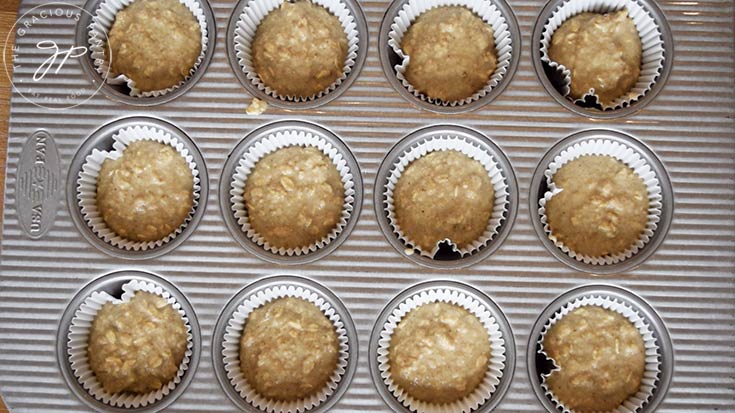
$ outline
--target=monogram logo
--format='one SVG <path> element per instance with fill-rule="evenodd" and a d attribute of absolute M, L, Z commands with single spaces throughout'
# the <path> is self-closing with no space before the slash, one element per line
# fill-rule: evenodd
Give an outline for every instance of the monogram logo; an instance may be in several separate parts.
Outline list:
<path fill-rule="evenodd" d="M 11 81 L 14 91 L 34 105 L 51 110 L 63 110 L 77 106 L 89 100 L 102 87 L 102 83 L 92 84 L 84 80 L 81 59 L 87 59 L 89 50 L 86 44 L 77 44 L 74 36 L 77 26 L 83 17 L 93 18 L 87 11 L 75 5 L 53 1 L 34 7 L 22 14 L 8 34 L 3 51 L 3 59 L 6 69 L 6 74 Z M 7 67 L 12 67 L 16 74 L 14 80 Z M 11 34 L 15 35 L 14 46 L 11 40 Z"/>

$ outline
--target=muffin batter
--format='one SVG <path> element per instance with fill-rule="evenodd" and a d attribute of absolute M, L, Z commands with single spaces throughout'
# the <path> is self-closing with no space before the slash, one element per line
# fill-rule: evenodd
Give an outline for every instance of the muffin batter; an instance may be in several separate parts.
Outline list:
<path fill-rule="evenodd" d="M 639 390 L 645 367 L 645 355 L 644 344 L 640 333 L 627 318 L 617 312 L 596 306 L 585 306 L 574 310 L 553 325 L 543 341 L 544 349 L 547 355 L 554 360 L 559 370 L 553 371 L 547 381 L 550 391 L 568 408 L 578 412 L 610 412 Z"/>
<path fill-rule="evenodd" d="M 240 344 L 240 365 L 247 381 L 261 396 L 281 401 L 298 400 L 314 394 L 323 388 L 337 368 L 338 358 L 338 339 L 333 323 L 313 304 L 300 298 L 286 297 L 268 303 L 252 312 L 246 321 Z"/>
<path fill-rule="evenodd" d="M 469 248 L 472 243 L 480 238 L 486 229 L 494 206 L 494 189 L 487 172 L 480 162 L 454 150 L 432 152 L 410 163 L 399 178 L 394 191 L 395 218 L 402 232 L 416 245 L 426 252 L 432 251 L 439 242 L 447 238 L 461 248 Z"/>
<path fill-rule="evenodd" d="M 313 147 L 290 146 L 276 151 L 267 155 L 258 161 L 247 179 L 244 191 L 244 198 L 251 227 L 271 245 L 277 248 L 297 248 L 309 246 L 323 239 L 336 227 L 340 219 L 344 201 L 344 188 L 337 168 L 321 150 Z"/>
<path fill-rule="evenodd" d="M 139 140 L 131 143 L 117 160 L 106 159 L 102 165 L 97 180 L 97 207 L 105 223 L 118 235 L 126 239 L 136 241 L 156 241 L 169 235 L 185 222 L 193 205 L 193 175 L 185 159 L 172 146 L 148 140 Z"/>
<path fill-rule="evenodd" d="M 116 15 L 108 37 L 112 56 L 107 56 L 111 61 L 111 75 L 124 74 L 135 82 L 135 86 L 142 91 L 152 91 L 165 89 L 177 85 L 189 75 L 201 52 L 201 27 L 190 10 L 178 0 L 136 0 Z"/>
<path fill-rule="evenodd" d="M 550 59 L 565 66 L 571 73 L 570 96 L 575 99 L 581 98 L 593 88 L 602 104 L 610 105 L 617 99 L 627 94 L 639 79 L 642 49 L 640 36 L 633 21 L 627 14 L 626 9 L 617 12 L 605 14 L 583 13 L 566 20 L 553 34 L 549 48 Z"/>
<path fill-rule="evenodd" d="M 588 155 L 571 161 L 560 168 L 553 177 L 553 181 L 562 191 L 551 198 L 546 205 L 547 220 L 553 235 L 574 252 L 594 257 L 601 257 L 623 252 L 635 244 L 646 227 L 648 219 L 648 193 L 644 182 L 632 169 L 622 162 L 610 156 Z"/>
<path fill-rule="evenodd" d="M 486 330 L 477 317 L 459 306 L 441 302 L 437 302 L 423 305 L 411 311 L 401 320 L 390 339 L 389 358 L 391 379 L 413 398 L 431 403 L 449 403 L 463 398 L 473 392 L 482 381 L 488 369 L 490 350 L 489 338 Z"/>
<path fill-rule="evenodd" d="M 88 345 L 88 354 L 90 367 L 106 392 L 114 394 L 122 392 L 146 393 L 158 390 L 175 378 L 184 356 L 187 345 L 187 329 L 179 313 L 160 296 L 145 292 L 136 292 L 129 302 L 115 304 L 107 303 L 100 309 L 91 326 Z"/>
<path fill-rule="evenodd" d="M 255 71 L 263 83 L 281 95 L 295 97 L 311 97 L 326 89 L 342 75 L 348 50 L 347 37 L 339 20 L 324 7 L 306 0 L 298 0 L 293 2 L 286 1 L 278 8 L 268 14 L 258 26 L 252 45 L 252 60 Z"/>
<path fill-rule="evenodd" d="M 419 15 L 409 28 L 401 42 L 401 50 L 411 58 L 405 73 L 406 80 L 420 92 L 432 98 L 448 102 L 458 101 L 470 97 L 485 86 L 496 69 L 497 57 L 492 27 L 467 8 L 461 6 L 436 7 Z"/>

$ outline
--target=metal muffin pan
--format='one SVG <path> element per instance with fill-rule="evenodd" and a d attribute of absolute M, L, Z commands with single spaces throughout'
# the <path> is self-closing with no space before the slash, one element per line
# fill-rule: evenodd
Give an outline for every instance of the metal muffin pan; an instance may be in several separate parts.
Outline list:
<path fill-rule="evenodd" d="M 593 118 L 606 119 L 619 118 L 630 115 L 650 104 L 664 88 L 672 70 L 674 59 L 674 39 L 669 25 L 663 11 L 659 7 L 655 0 L 634 0 L 652 16 L 661 33 L 665 55 L 661 72 L 653 86 L 642 98 L 628 106 L 613 110 L 600 110 L 593 107 L 589 108 L 576 104 L 571 100 L 562 95 L 549 78 L 546 71 L 551 69 L 541 61 L 541 39 L 544 31 L 544 27 L 553 13 L 563 4 L 570 0 L 550 0 L 538 15 L 533 31 L 531 41 L 533 67 L 546 92 L 565 108 L 579 115 Z"/>
<path fill-rule="evenodd" d="M 232 70 L 242 86 L 246 89 L 248 94 L 265 101 L 269 104 L 279 108 L 294 110 L 312 109 L 326 104 L 342 95 L 360 75 L 368 53 L 369 41 L 369 32 L 365 16 L 358 0 L 340 0 L 348 9 L 353 19 L 359 34 L 357 56 L 351 71 L 340 85 L 334 90 L 321 97 L 300 102 L 284 100 L 270 95 L 257 88 L 247 76 L 238 62 L 235 49 L 235 28 L 242 12 L 251 0 L 240 0 L 232 10 L 227 27 L 226 38 L 227 57 Z"/>
<path fill-rule="evenodd" d="M 332 395 L 316 407 L 307 411 L 317 413 L 329 411 L 347 391 L 357 368 L 359 349 L 359 337 L 351 316 L 346 306 L 336 295 L 325 286 L 308 278 L 292 275 L 275 275 L 263 278 L 248 285 L 235 294 L 225 305 L 218 317 L 214 329 L 211 349 L 215 375 L 220 385 L 229 399 L 242 411 L 253 413 L 263 412 L 244 399 L 231 383 L 225 368 L 222 353 L 225 332 L 229 321 L 241 303 L 250 296 L 258 294 L 267 289 L 285 285 L 305 288 L 315 293 L 329 304 L 339 316 L 347 333 L 349 352 L 348 362 L 343 375 Z"/>
<path fill-rule="evenodd" d="M 72 161 L 67 175 L 66 190 L 66 201 L 74 224 L 83 237 L 101 251 L 112 256 L 135 260 L 143 260 L 153 258 L 167 253 L 176 248 L 192 234 L 205 212 L 208 195 L 208 175 L 205 162 L 195 142 L 182 130 L 164 120 L 151 117 L 136 116 L 118 119 L 105 124 L 91 134 L 78 149 Z M 199 202 L 191 219 L 182 232 L 170 241 L 160 246 L 145 250 L 135 251 L 117 247 L 107 242 L 96 234 L 84 219 L 77 197 L 77 180 L 87 157 L 93 149 L 104 150 L 112 150 L 113 136 L 121 129 L 134 126 L 150 126 L 168 132 L 184 145 L 191 155 L 198 168 L 200 181 L 200 195 Z"/>
<path fill-rule="evenodd" d="M 415 106 L 421 109 L 441 114 L 456 114 L 469 112 L 477 110 L 493 101 L 507 88 L 514 76 L 522 54 L 521 35 L 518 23 L 510 5 L 503 0 L 489 0 L 497 8 L 505 19 L 511 35 L 512 49 L 511 59 L 507 71 L 501 80 L 489 93 L 475 101 L 467 104 L 452 106 L 444 106 L 419 99 L 406 89 L 396 75 L 395 66 L 401 63 L 400 59 L 388 43 L 392 23 L 394 19 L 409 0 L 393 0 L 384 15 L 379 29 L 378 50 L 382 69 L 386 78 L 395 91 L 404 99 Z"/>
<path fill-rule="evenodd" d="M 125 84 L 119 85 L 108 84 L 97 71 L 94 65 L 94 60 L 91 56 L 91 50 L 87 52 L 81 60 L 84 73 L 94 85 L 99 86 L 101 91 L 110 98 L 125 104 L 137 106 L 153 106 L 162 104 L 172 100 L 184 94 L 190 89 L 202 78 L 210 63 L 216 47 L 217 27 L 215 23 L 215 18 L 208 0 L 196 0 L 199 4 L 204 13 L 208 28 L 207 33 L 208 47 L 200 65 L 195 72 L 183 85 L 172 91 L 156 97 L 138 97 L 130 96 L 130 90 Z M 83 9 L 89 13 L 80 13 L 80 17 L 76 27 L 75 44 L 80 45 L 88 45 L 89 41 L 88 34 L 90 25 L 99 5 L 105 0 L 87 0 Z"/>
<path fill-rule="evenodd" d="M 515 174 L 510 161 L 499 146 L 479 131 L 457 125 L 441 124 L 427 127 L 411 132 L 397 143 L 384 158 L 377 172 L 373 193 L 373 205 L 378 223 L 386 239 L 400 255 L 416 263 L 430 268 L 441 269 L 454 269 L 473 265 L 487 258 L 501 246 L 511 231 L 518 211 L 519 192 Z M 407 150 L 434 137 L 448 135 L 456 136 L 480 148 L 491 155 L 507 181 L 508 190 L 508 209 L 494 237 L 488 244 L 477 251 L 464 257 L 453 257 L 449 259 L 430 258 L 421 255 L 402 242 L 394 232 L 385 211 L 385 199 L 384 190 L 394 164 Z"/>
<path fill-rule="evenodd" d="M 411 413 L 390 391 L 383 381 L 379 368 L 378 353 L 380 334 L 393 311 L 410 297 L 432 290 L 440 289 L 460 292 L 480 302 L 492 315 L 496 320 L 505 343 L 505 366 L 503 370 L 503 374 L 492 395 L 484 404 L 472 412 L 483 413 L 492 411 L 503 399 L 510 386 L 515 369 L 516 359 L 516 349 L 513 333 L 511 326 L 501 308 L 489 297 L 483 292 L 468 284 L 450 280 L 439 280 L 422 282 L 408 287 L 387 303 L 375 321 L 370 337 L 368 357 L 370 373 L 374 385 L 383 400 L 394 412 Z"/>
<path fill-rule="evenodd" d="M 331 131 L 316 124 L 295 120 L 274 122 L 260 127 L 252 131 L 239 142 L 228 156 L 219 179 L 219 188 L 218 195 L 220 212 L 231 235 L 239 244 L 249 252 L 264 260 L 272 263 L 294 265 L 303 264 L 317 260 L 331 253 L 347 239 L 354 228 L 360 215 L 363 199 L 363 186 L 361 172 L 356 159 L 345 143 Z M 230 190 L 232 179 L 239 162 L 247 151 L 253 146 L 269 135 L 288 130 L 295 130 L 307 132 L 324 139 L 337 149 L 347 163 L 353 177 L 355 196 L 354 194 L 353 210 L 347 223 L 335 239 L 322 248 L 310 253 L 298 255 L 283 255 L 271 252 L 248 238 L 231 209 L 232 204 Z"/>
<path fill-rule="evenodd" d="M 92 98 L 71 110 L 46 110 L 33 105 L 16 90 L 11 98 L 0 267 L 0 392 L 13 413 L 36 412 L 83 413 L 92 409 L 68 389 L 57 358 L 59 324 L 72 296 L 100 275 L 134 267 L 164 276 L 176 284 L 197 311 L 203 353 L 191 384 L 166 410 L 177 412 L 237 413 L 217 379 L 211 353 L 216 321 L 227 301 L 244 286 L 267 276 L 293 272 L 320 283 L 335 293 L 350 312 L 358 333 L 359 355 L 352 383 L 330 412 L 392 411 L 377 391 L 370 374 L 369 339 L 377 317 L 392 298 L 414 283 L 441 278 L 467 283 L 492 297 L 511 323 L 516 347 L 516 369 L 504 398 L 492 411 L 500 413 L 545 411 L 534 390 L 526 369 L 527 342 L 534 324 L 549 302 L 577 286 L 605 282 L 631 290 L 658 311 L 670 332 L 676 357 L 670 388 L 656 412 L 732 411 L 735 362 L 735 283 L 733 199 L 732 178 L 734 174 L 733 120 L 733 4 L 716 0 L 689 2 L 666 0 L 656 2 L 665 13 L 676 42 L 676 61 L 664 88 L 646 107 L 621 119 L 582 117 L 563 107 L 545 91 L 532 66 L 530 35 L 546 0 L 519 0 L 511 4 L 521 32 L 526 34 L 517 71 L 510 85 L 489 104 L 468 114 L 439 114 L 417 109 L 394 90 L 383 72 L 379 55 L 379 27 L 390 4 L 388 0 L 362 1 L 371 40 L 363 70 L 344 95 L 316 109 L 293 111 L 271 105 L 261 116 L 247 116 L 244 109 L 250 99 L 228 63 L 225 28 L 232 14 L 233 2 L 210 0 L 219 36 L 210 65 L 195 87 L 163 104 L 142 108 L 93 92 L 97 86 L 84 75 L 81 59 L 68 59 L 63 83 L 48 76 L 33 84 L 31 65 L 14 70 L 13 84 L 32 84 L 52 94 L 65 96 L 72 92 Z M 23 191 L 17 190 L 19 179 L 34 166 L 22 152 L 30 138 L 42 129 L 58 150 L 58 165 L 46 164 L 64 183 L 79 149 L 89 135 L 111 121 L 150 114 L 185 131 L 199 149 L 207 166 L 209 188 L 217 187 L 228 155 L 246 134 L 266 124 L 288 118 L 320 124 L 342 138 L 358 161 L 364 183 L 363 208 L 351 234 L 338 249 L 314 262 L 286 267 L 268 262 L 242 248 L 227 231 L 215 189 L 202 196 L 208 204 L 196 228 L 182 244 L 162 255 L 135 262 L 105 253 L 80 233 L 67 202 L 59 202 L 58 214 L 48 216 L 48 232 L 34 239 L 24 230 Z M 401 137 L 427 126 L 449 122 L 474 129 L 492 138 L 510 159 L 519 187 L 518 213 L 511 233 L 491 257 L 460 269 L 440 269 L 417 265 L 399 255 L 384 236 L 371 204 L 380 163 Z M 546 250 L 534 229 L 528 198 L 534 171 L 548 149 L 565 137 L 589 129 L 615 130 L 635 137 L 652 149 L 666 166 L 676 200 L 670 231 L 656 252 L 634 269 L 616 274 L 585 273 L 570 269 Z M 77 23 L 70 18 L 38 21 L 37 29 L 15 38 L 22 50 L 35 50 L 38 42 L 55 38 L 59 44 L 74 44 Z M 20 16 L 47 0 L 22 0 Z M 38 52 L 24 62 L 40 65 L 47 57 Z"/>
<path fill-rule="evenodd" d="M 528 207 L 532 224 L 540 240 L 549 252 L 557 259 L 575 270 L 595 274 L 611 274 L 622 273 L 633 270 L 651 257 L 664 241 L 669 231 L 674 213 L 674 193 L 668 173 L 662 162 L 654 152 L 642 142 L 624 133 L 612 130 L 592 129 L 575 133 L 559 141 L 549 149 L 539 163 L 533 175 L 531 182 Z M 556 246 L 546 233 L 538 212 L 539 208 L 539 200 L 543 198 L 548 189 L 547 181 L 544 173 L 550 162 L 564 150 L 580 142 L 596 139 L 605 139 L 623 144 L 635 151 L 643 158 L 655 173 L 662 191 L 662 199 L 661 218 L 651 239 L 634 255 L 615 264 L 603 265 L 588 264 L 572 257 Z"/>
<path fill-rule="evenodd" d="M 160 276 L 140 270 L 124 270 L 105 274 L 93 280 L 80 289 L 68 303 L 66 309 L 61 316 L 56 339 L 56 356 L 60 371 L 67 386 L 76 397 L 93 410 L 103 412 L 152 413 L 165 409 L 184 393 L 195 376 L 202 350 L 202 341 L 199 324 L 195 311 L 185 295 L 173 284 Z M 135 408 L 121 408 L 112 406 L 96 399 L 81 385 L 74 374 L 67 352 L 67 346 L 71 323 L 75 313 L 86 299 L 94 292 L 105 292 L 116 298 L 122 297 L 122 285 L 133 280 L 138 280 L 150 282 L 158 285 L 171 294 L 181 306 L 189 321 L 193 344 L 189 365 L 180 382 L 171 392 L 160 400 L 143 407 Z"/>
<path fill-rule="evenodd" d="M 550 413 L 556 413 L 560 411 L 556 406 L 546 395 L 541 385 L 542 366 L 539 365 L 539 360 L 542 356 L 539 352 L 540 348 L 537 342 L 540 338 L 542 330 L 552 316 L 566 304 L 580 298 L 591 296 L 601 296 L 610 298 L 627 304 L 639 313 L 650 327 L 660 349 L 660 374 L 655 386 L 653 395 L 645 405 L 635 413 L 651 413 L 655 411 L 664 399 L 671 383 L 674 369 L 674 353 L 673 344 L 667 328 L 660 316 L 645 300 L 629 290 L 617 286 L 602 284 L 590 284 L 575 288 L 562 294 L 549 304 L 540 315 L 531 330 L 528 340 L 526 359 L 529 380 L 537 397 L 546 410 Z"/>

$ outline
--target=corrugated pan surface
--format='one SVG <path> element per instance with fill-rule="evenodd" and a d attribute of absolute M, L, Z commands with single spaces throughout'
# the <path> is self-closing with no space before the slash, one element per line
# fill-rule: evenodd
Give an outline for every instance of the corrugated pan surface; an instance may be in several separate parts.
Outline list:
<path fill-rule="evenodd" d="M 16 93 L 12 98 L 2 242 L 2 274 L 0 278 L 0 390 L 14 412 L 65 412 L 88 411 L 70 392 L 59 373 L 54 349 L 58 319 L 75 292 L 89 280 L 113 270 L 135 268 L 157 273 L 172 281 L 188 296 L 202 324 L 202 358 L 192 385 L 168 410 L 184 412 L 227 412 L 236 410 L 216 382 L 212 368 L 210 343 L 216 317 L 229 298 L 246 284 L 267 275 L 285 273 L 304 275 L 324 283 L 343 300 L 355 320 L 359 335 L 360 365 L 346 396 L 334 407 L 336 411 L 388 411 L 370 380 L 367 354 L 370 329 L 383 306 L 397 293 L 415 282 L 443 277 L 467 282 L 483 290 L 502 307 L 512 326 L 517 346 L 517 366 L 511 387 L 497 412 L 538 412 L 543 410 L 529 385 L 525 362 L 527 335 L 537 316 L 555 297 L 573 287 L 597 281 L 623 286 L 644 297 L 662 316 L 672 335 L 676 359 L 674 379 L 660 412 L 735 411 L 735 181 L 735 143 L 733 79 L 733 3 L 729 0 L 659 2 L 672 28 L 676 50 L 674 69 L 664 90 L 648 108 L 620 120 L 598 121 L 578 116 L 561 107 L 543 90 L 530 62 L 530 35 L 543 1 L 516 0 L 511 4 L 521 27 L 523 50 L 519 69 L 507 90 L 487 107 L 466 115 L 444 116 L 417 110 L 391 89 L 380 68 L 377 48 L 378 28 L 388 2 L 362 1 L 370 31 L 370 48 L 366 65 L 354 85 L 340 98 L 319 109 L 291 112 L 269 108 L 265 114 L 255 117 L 244 114 L 249 97 L 232 72 L 226 57 L 225 30 L 234 3 L 219 1 L 211 3 L 218 24 L 215 56 L 202 80 L 181 98 L 154 108 L 137 108 L 116 103 L 99 94 L 83 105 L 66 111 L 50 111 L 33 106 Z M 66 204 L 61 201 L 53 228 L 43 239 L 33 241 L 24 235 L 16 216 L 16 169 L 25 138 L 42 127 L 56 138 L 64 176 L 75 151 L 92 131 L 110 120 L 129 115 L 152 115 L 165 119 L 186 131 L 199 146 L 209 168 L 210 190 L 207 212 L 194 234 L 174 252 L 152 260 L 133 262 L 108 257 L 84 240 L 73 225 Z M 473 127 L 488 135 L 507 153 L 516 172 L 521 195 L 518 217 L 507 242 L 490 258 L 469 268 L 446 272 L 419 267 L 397 254 L 384 238 L 376 222 L 371 196 L 376 170 L 390 146 L 413 129 L 441 122 L 449 122 Z M 542 246 L 530 224 L 527 198 L 532 172 L 547 149 L 559 139 L 586 128 L 614 128 L 643 140 L 661 157 L 672 179 L 677 204 L 670 233 L 659 251 L 641 267 L 624 274 L 597 276 L 573 271 L 554 259 Z M 325 126 L 343 138 L 358 159 L 365 183 L 364 207 L 355 230 L 339 250 L 315 263 L 292 267 L 271 265 L 245 252 L 230 236 L 219 213 L 216 188 L 227 154 L 245 134 L 259 125 L 282 119 L 304 119 Z M 78 64 L 69 65 L 66 85 L 47 85 L 50 91 L 73 87 L 92 88 Z M 73 38 L 74 23 L 61 19 L 52 36 Z M 31 79 L 33 69 L 21 68 L 15 71 L 15 81 Z M 25 36 L 17 41 L 30 46 L 41 39 Z M 41 2 L 23 2 L 21 13 Z"/>

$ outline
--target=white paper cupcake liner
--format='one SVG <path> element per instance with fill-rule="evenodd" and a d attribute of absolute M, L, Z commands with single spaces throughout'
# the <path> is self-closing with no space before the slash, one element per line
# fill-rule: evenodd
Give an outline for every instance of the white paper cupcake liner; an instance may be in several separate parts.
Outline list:
<path fill-rule="evenodd" d="M 338 19 L 346 35 L 348 48 L 343 68 L 343 73 L 337 80 L 325 89 L 312 96 L 292 96 L 279 94 L 263 82 L 253 67 L 251 46 L 258 27 L 263 19 L 287 0 L 251 0 L 243 10 L 236 25 L 234 41 L 234 50 L 240 67 L 250 81 L 257 89 L 270 96 L 284 101 L 297 102 L 307 102 L 315 100 L 324 96 L 338 88 L 354 68 L 359 49 L 358 45 L 359 39 L 355 17 L 351 14 L 349 9 L 341 0 L 308 0 L 316 4 L 322 6 Z"/>
<path fill-rule="evenodd" d="M 449 106 L 453 107 L 468 104 L 478 100 L 486 95 L 499 84 L 508 71 L 510 66 L 512 53 L 521 52 L 514 50 L 508 22 L 491 0 L 409 0 L 395 17 L 391 26 L 388 43 L 391 48 L 401 58 L 401 63 L 394 67 L 398 79 L 407 90 L 420 100 L 442 106 Z M 462 6 L 472 11 L 493 28 L 497 59 L 496 69 L 484 87 L 466 99 L 449 102 L 432 98 L 415 89 L 404 76 L 409 64 L 410 56 L 406 55 L 401 48 L 401 43 L 405 34 L 419 15 L 434 8 L 443 6 Z"/>
<path fill-rule="evenodd" d="M 569 18 L 584 12 L 604 13 L 613 12 L 625 9 L 637 28 L 641 39 L 642 48 L 640 76 L 638 80 L 631 90 L 607 106 L 598 101 L 603 110 L 617 109 L 625 107 L 639 100 L 650 91 L 660 76 L 663 69 L 665 57 L 664 43 L 662 33 L 651 14 L 642 4 L 635 0 L 570 0 L 565 2 L 556 9 L 544 26 L 541 39 L 541 60 L 562 75 L 563 79 L 561 94 L 578 104 L 585 101 L 586 97 L 595 95 L 593 88 L 581 98 L 574 101 L 570 96 L 571 72 L 564 66 L 550 59 L 548 51 L 554 32 Z"/>
<path fill-rule="evenodd" d="M 439 288 L 420 292 L 410 297 L 395 307 L 388 318 L 380 333 L 377 352 L 378 365 L 383 382 L 396 399 L 410 410 L 419 413 L 432 413 L 457 412 L 468 413 L 481 406 L 491 398 L 504 373 L 506 356 L 505 345 L 505 339 L 496 320 L 488 309 L 479 301 L 457 290 Z M 474 391 L 462 399 L 450 403 L 438 404 L 422 401 L 414 398 L 396 384 L 391 377 L 389 353 L 391 338 L 395 330 L 403 318 L 411 311 L 423 305 L 438 302 L 442 302 L 455 305 L 463 308 L 478 318 L 487 331 L 489 339 L 488 344 L 491 350 L 487 371 L 483 380 Z"/>
<path fill-rule="evenodd" d="M 330 303 L 316 292 L 304 287 L 284 284 L 256 292 L 243 301 L 232 315 L 226 327 L 221 352 L 224 362 L 224 367 L 231 384 L 248 403 L 261 410 L 272 413 L 299 413 L 315 408 L 328 399 L 336 390 L 346 371 L 350 354 L 350 345 L 344 323 L 338 312 L 334 309 Z M 318 392 L 310 396 L 294 401 L 277 401 L 261 396 L 249 384 L 240 367 L 240 343 L 245 324 L 251 312 L 268 303 L 283 297 L 291 297 L 303 299 L 313 304 L 328 318 L 335 328 L 339 344 L 339 353 L 337 365 L 327 384 Z"/>
<path fill-rule="evenodd" d="M 548 166 L 544 173 L 547 181 L 548 189 L 543 198 L 539 199 L 539 211 L 540 219 L 546 233 L 556 246 L 571 257 L 588 264 L 601 265 L 608 265 L 618 263 L 634 255 L 649 242 L 657 228 L 662 214 L 662 190 L 657 176 L 654 171 L 642 156 L 631 148 L 618 142 L 604 139 L 595 139 L 578 143 L 562 151 Z M 619 253 L 598 257 L 590 256 L 573 251 L 556 237 L 551 231 L 546 213 L 546 203 L 554 196 L 562 191 L 554 182 L 553 177 L 559 169 L 569 162 L 585 155 L 593 155 L 610 156 L 628 165 L 643 182 L 648 192 L 648 221 L 644 230 L 637 241 L 627 249 Z"/>
<path fill-rule="evenodd" d="M 347 224 L 354 208 L 355 185 L 352 173 L 344 157 L 339 150 L 325 139 L 309 132 L 294 129 L 274 133 L 262 138 L 245 153 L 240 160 L 231 181 L 230 190 L 231 210 L 236 218 L 242 230 L 251 241 L 272 253 L 287 256 L 298 256 L 310 253 L 324 247 L 337 238 Z M 298 248 L 287 248 L 272 246 L 257 232 L 251 227 L 244 199 L 244 192 L 248 177 L 259 160 L 276 150 L 291 146 L 315 147 L 325 154 L 331 161 L 339 173 L 344 189 L 344 197 L 342 211 L 340 219 L 336 226 L 324 237 L 316 243 Z"/>
<path fill-rule="evenodd" d="M 586 306 L 596 306 L 617 312 L 629 320 L 639 331 L 644 342 L 645 354 L 645 370 L 638 392 L 627 399 L 616 409 L 611 412 L 618 413 L 635 413 L 647 403 L 656 388 L 661 371 L 660 362 L 661 358 L 659 345 L 647 321 L 632 307 L 624 302 L 600 295 L 592 295 L 579 298 L 565 305 L 552 316 L 542 330 L 538 343 L 540 347 L 539 353 L 543 355 L 554 363 L 554 371 L 560 370 L 558 366 L 544 351 L 543 342 L 551 327 L 572 311 L 578 308 Z M 541 385 L 547 396 L 565 413 L 576 413 L 575 410 L 567 408 L 551 391 L 548 386 L 547 381 L 551 374 L 542 375 L 542 381 Z"/>
<path fill-rule="evenodd" d="M 198 168 L 187 148 L 168 132 L 150 126 L 134 126 L 118 130 L 113 136 L 113 151 L 102 151 L 95 149 L 87 157 L 77 180 L 77 198 L 84 220 L 96 235 L 111 245 L 129 251 L 144 251 L 159 247 L 169 242 L 182 232 L 191 220 L 199 203 L 200 193 L 200 181 Z M 176 230 L 162 239 L 154 241 L 134 241 L 121 237 L 108 227 L 97 207 L 97 179 L 103 163 L 108 159 L 115 160 L 122 156 L 124 150 L 130 143 L 141 140 L 151 140 L 171 146 L 185 159 L 191 171 L 193 178 L 193 199 L 192 206 L 186 219 Z"/>
<path fill-rule="evenodd" d="M 121 408 L 137 408 L 144 407 L 160 400 L 171 392 L 181 381 L 183 376 L 188 369 L 192 354 L 193 342 L 191 327 L 187 316 L 176 299 L 160 286 L 151 282 L 136 280 L 131 280 L 122 286 L 123 294 L 120 299 L 111 296 L 105 292 L 96 291 L 90 294 L 76 311 L 69 329 L 67 352 L 75 377 L 88 393 L 96 399 L 108 405 Z M 96 377 L 89 364 L 88 357 L 88 340 L 93 322 L 101 308 L 107 303 L 119 304 L 129 301 L 137 291 L 147 292 L 161 296 L 179 313 L 187 329 L 187 348 L 175 378 L 158 390 L 149 393 L 139 394 L 124 392 L 113 394 L 106 391 Z"/>
<path fill-rule="evenodd" d="M 395 216 L 394 193 L 396 185 L 402 174 L 411 162 L 432 152 L 436 151 L 455 150 L 481 163 L 488 175 L 494 188 L 494 203 L 493 210 L 484 233 L 467 248 L 460 248 L 452 242 L 453 251 L 460 253 L 462 257 L 472 254 L 490 243 L 498 233 L 500 227 L 507 214 L 509 203 L 509 197 L 507 179 L 495 160 L 493 156 L 478 146 L 472 144 L 460 137 L 451 135 L 433 137 L 410 148 L 400 155 L 391 169 L 384 190 L 385 201 L 384 210 L 394 234 L 406 245 L 419 251 L 421 256 L 433 258 L 439 248 L 439 243 L 452 240 L 446 239 L 441 241 L 430 251 L 425 251 L 413 241 L 402 231 Z"/>
<path fill-rule="evenodd" d="M 105 55 L 105 50 L 108 46 L 108 36 L 117 14 L 136 0 L 103 0 L 98 7 L 89 26 L 88 36 L 89 46 L 95 69 L 103 78 L 106 83 L 113 85 L 126 85 L 130 90 L 129 95 L 135 97 L 155 97 L 162 96 L 177 89 L 187 82 L 201 65 L 208 47 L 208 32 L 207 21 L 202 8 L 198 0 L 178 0 L 188 8 L 199 23 L 201 35 L 201 49 L 200 54 L 186 78 L 177 85 L 164 89 L 152 91 L 142 91 L 137 88 L 134 81 L 122 73 L 113 77 L 109 63 Z"/>

